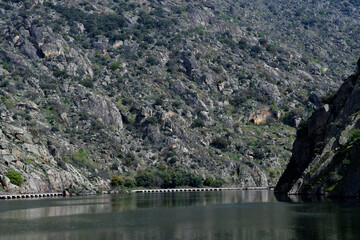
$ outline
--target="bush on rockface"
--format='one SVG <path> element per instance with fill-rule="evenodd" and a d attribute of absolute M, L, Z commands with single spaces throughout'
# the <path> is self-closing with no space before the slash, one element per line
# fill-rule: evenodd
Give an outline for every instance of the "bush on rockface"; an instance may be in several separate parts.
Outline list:
<path fill-rule="evenodd" d="M 11 183 L 16 185 L 19 186 L 20 186 L 23 181 L 23 179 L 21 173 L 18 172 L 14 170 L 11 170 L 7 172 L 6 177 L 8 177 L 9 178 Z"/>
<path fill-rule="evenodd" d="M 212 186 L 213 185 L 213 181 L 212 178 L 208 178 L 210 177 L 206 178 L 203 184 L 205 185 L 203 186 Z"/>
<path fill-rule="evenodd" d="M 216 179 L 214 180 L 211 178 L 209 177 L 205 179 L 203 183 L 204 186 L 211 187 L 215 187 L 217 188 L 222 187 L 223 183 L 223 181 L 221 180 Z"/>
<path fill-rule="evenodd" d="M 132 188 L 136 187 L 136 180 L 134 178 L 130 177 L 125 177 L 124 179 L 125 181 L 124 186 L 128 188 Z"/>
<path fill-rule="evenodd" d="M 221 149 L 226 149 L 230 143 L 228 140 L 223 137 L 216 137 L 212 142 L 210 145 L 216 148 Z"/>
<path fill-rule="evenodd" d="M 352 142 L 352 143 L 356 142 L 360 140 L 360 129 L 354 129 L 350 131 L 350 142 Z"/>
<path fill-rule="evenodd" d="M 113 175 L 111 179 L 111 183 L 112 187 L 121 187 L 125 185 L 125 180 L 121 177 L 117 175 Z"/>
<path fill-rule="evenodd" d="M 76 151 L 72 154 L 72 160 L 76 162 L 84 164 L 88 159 L 87 155 L 85 151 L 86 150 L 80 149 Z"/>
<path fill-rule="evenodd" d="M 191 128 L 201 128 L 205 126 L 205 124 L 203 120 L 199 118 L 197 118 L 197 120 L 196 118 L 192 124 L 191 123 Z"/>

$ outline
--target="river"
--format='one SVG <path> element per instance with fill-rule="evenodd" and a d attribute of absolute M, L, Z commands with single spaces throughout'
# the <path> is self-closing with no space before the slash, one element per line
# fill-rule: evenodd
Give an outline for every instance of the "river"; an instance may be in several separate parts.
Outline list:
<path fill-rule="evenodd" d="M 288 198 L 284 198 L 285 202 L 277 200 L 272 191 L 252 191 L 232 190 L 234 191 L 204 192 L 153 193 L 90 196 L 67 198 L 32 199 L 28 200 L 0 200 L 0 239 L 16 239 L 20 240 L 35 239 L 103 239 L 202 239 L 297 239 L 360 239 L 360 205 L 358 201 L 344 202 L 335 202 L 327 199 L 304 201 L 293 197 L 293 203 Z"/>

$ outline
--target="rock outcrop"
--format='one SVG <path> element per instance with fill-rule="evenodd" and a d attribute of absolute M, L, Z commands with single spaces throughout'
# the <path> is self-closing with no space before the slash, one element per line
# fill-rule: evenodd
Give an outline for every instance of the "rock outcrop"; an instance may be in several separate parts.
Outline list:
<path fill-rule="evenodd" d="M 281 114 L 279 111 L 277 111 L 270 109 L 261 109 L 251 113 L 248 119 L 248 120 L 256 125 L 263 125 L 272 121 L 280 120 Z"/>
<path fill-rule="evenodd" d="M 297 137 L 294 143 L 290 162 L 278 183 L 275 190 L 279 192 L 291 194 L 327 194 L 331 196 L 359 197 L 360 191 L 360 65 L 358 72 L 348 78 L 340 88 L 337 93 L 326 100 L 327 103 L 317 109 L 310 117 L 307 122 L 303 122 L 297 132 Z"/>

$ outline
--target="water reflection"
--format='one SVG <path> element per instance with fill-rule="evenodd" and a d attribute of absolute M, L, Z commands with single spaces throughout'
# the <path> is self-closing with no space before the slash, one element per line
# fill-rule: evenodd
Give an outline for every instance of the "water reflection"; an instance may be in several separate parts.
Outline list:
<path fill-rule="evenodd" d="M 288 202 L 279 202 L 272 192 L 266 191 L 224 191 L 222 192 L 194 192 L 172 193 L 137 194 L 97 196 L 74 198 L 3 201 L 0 202 L 0 239 L 360 239 L 360 224 L 357 220 L 360 212 L 359 204 L 342 204 L 327 202 L 295 200 L 298 204 L 293 204 L 294 199 L 288 198 Z"/>
<path fill-rule="evenodd" d="M 299 203 L 304 203 L 319 202 L 323 202 L 331 200 L 322 195 L 290 195 L 278 193 L 275 193 L 274 195 L 278 201 L 286 202 Z"/>

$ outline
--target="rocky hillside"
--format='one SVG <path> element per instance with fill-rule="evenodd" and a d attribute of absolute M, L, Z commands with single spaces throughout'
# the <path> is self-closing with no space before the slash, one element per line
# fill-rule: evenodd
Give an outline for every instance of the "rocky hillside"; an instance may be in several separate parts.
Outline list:
<path fill-rule="evenodd" d="M 360 126 L 360 58 L 359 60 L 357 73 L 349 77 L 340 88 L 336 94 L 327 100 L 325 104 L 313 113 L 307 122 L 302 123 L 298 130 L 290 162 L 276 187 L 276 191 L 292 194 L 328 194 L 332 196 L 359 197 L 360 191 Z"/>
<path fill-rule="evenodd" d="M 354 71 L 354 56 L 360 54 L 358 1 L 349 0 L 333 1 L 307 1 L 259 0 L 253 3 L 243 0 L 209 0 L 205 1 L 177 0 L 117 0 L 95 1 L 0 0 L 0 190 L 12 192 L 39 192 L 69 190 L 77 192 L 92 192 L 109 189 L 112 176 L 114 186 L 164 187 L 212 185 L 268 186 L 275 183 L 287 162 L 295 133 L 294 128 L 315 107 L 321 105 L 321 97 L 339 86 L 343 77 Z"/>

